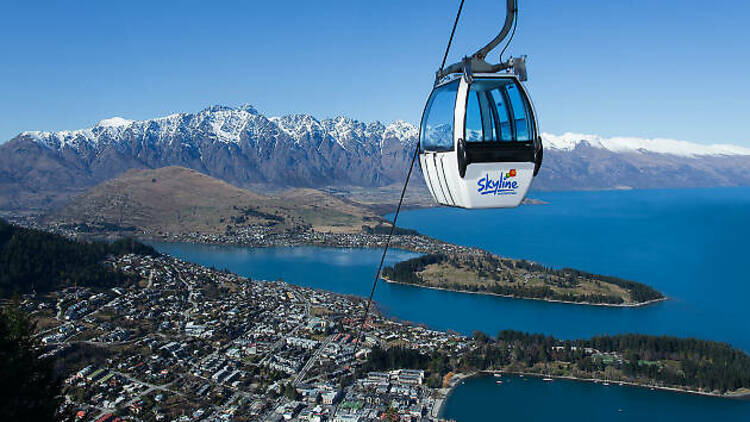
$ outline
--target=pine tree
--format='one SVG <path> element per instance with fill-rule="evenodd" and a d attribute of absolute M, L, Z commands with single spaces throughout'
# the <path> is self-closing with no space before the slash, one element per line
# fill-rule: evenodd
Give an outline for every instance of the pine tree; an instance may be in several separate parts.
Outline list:
<path fill-rule="evenodd" d="M 14 303 L 0 310 L 0 373 L 5 381 L 0 384 L 0 412 L 4 420 L 27 421 L 49 421 L 58 420 L 57 410 L 61 403 L 61 381 L 54 375 L 52 359 L 41 357 L 42 353 L 37 340 L 33 338 L 34 326 L 27 314 Z"/>

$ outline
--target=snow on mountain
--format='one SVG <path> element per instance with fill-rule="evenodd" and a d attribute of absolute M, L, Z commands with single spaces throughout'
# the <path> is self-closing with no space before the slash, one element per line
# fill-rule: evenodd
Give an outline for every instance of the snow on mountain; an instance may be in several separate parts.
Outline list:
<path fill-rule="evenodd" d="M 27 131 L 0 146 L 0 208 L 36 206 L 49 206 L 93 185 L 116 177 L 129 169 L 180 166 L 197 170 L 241 187 L 266 186 L 273 189 L 288 187 L 354 186 L 375 187 L 402 182 L 417 142 L 418 128 L 409 122 L 397 121 L 386 125 L 380 122 L 363 122 L 347 117 L 319 119 L 303 113 L 267 118 L 250 105 L 237 107 L 213 106 L 195 113 L 179 113 L 147 120 L 130 120 L 120 117 L 106 119 L 89 128 L 55 132 Z M 542 134 L 546 151 L 542 170 L 534 184 L 535 189 L 567 190 L 624 187 L 642 188 L 750 185 L 750 148 L 730 145 L 707 145 L 669 139 L 609 138 L 593 135 L 566 133 L 562 135 Z"/>
<path fill-rule="evenodd" d="M 566 133 L 561 136 L 545 133 L 542 136 L 546 148 L 563 151 L 571 151 L 584 141 L 591 146 L 618 153 L 637 152 L 644 153 L 644 152 L 673 155 L 684 157 L 734 155 L 750 155 L 750 148 L 733 145 L 724 145 L 720 144 L 708 145 L 665 138 L 656 138 L 618 137 L 606 138 L 596 135 L 592 135 L 572 133 Z"/>
<path fill-rule="evenodd" d="M 100 120 L 96 126 L 101 127 L 117 127 L 128 126 L 134 122 L 134 121 L 115 116 L 111 118 Z"/>
<path fill-rule="evenodd" d="M 386 126 L 379 122 L 365 123 L 346 117 L 319 120 L 307 114 L 296 114 L 267 118 L 261 115 L 251 106 L 232 107 L 220 106 L 212 106 L 194 114 L 182 113 L 146 120 L 138 121 L 115 117 L 102 120 L 92 127 L 83 129 L 52 132 L 40 131 L 32 131 L 22 132 L 19 136 L 32 138 L 43 145 L 56 149 L 69 147 L 74 149 L 85 145 L 94 147 L 103 141 L 109 144 L 120 142 L 129 136 L 138 135 L 150 138 L 160 143 L 169 141 L 176 136 L 189 133 L 227 143 L 239 144 L 243 134 L 254 136 L 259 126 L 265 126 L 270 135 L 284 134 L 298 144 L 306 140 L 327 138 L 334 141 L 344 149 L 348 149 L 354 144 L 364 145 L 368 144 L 379 145 L 386 139 L 395 139 L 403 143 L 410 144 L 416 139 L 418 129 L 412 124 L 402 121 L 397 121 Z M 197 141 L 192 136 L 185 141 Z"/>
<path fill-rule="evenodd" d="M 285 134 L 297 144 L 315 139 L 330 139 L 347 151 L 356 145 L 376 144 L 382 148 L 382 143 L 389 138 L 410 145 L 417 140 L 418 127 L 405 121 L 397 121 L 385 126 L 379 122 L 365 123 L 346 117 L 319 120 L 307 114 L 296 114 L 266 118 L 250 105 L 238 107 L 212 106 L 195 114 L 183 113 L 147 120 L 137 121 L 116 117 L 102 120 L 90 128 L 69 131 L 47 132 L 34 131 L 24 132 L 20 136 L 29 136 L 52 148 L 75 147 L 98 144 L 101 140 L 115 144 L 129 133 L 152 137 L 159 141 L 170 139 L 182 133 L 194 133 L 225 143 L 239 144 L 244 133 L 252 137 L 259 125 L 269 125 L 271 129 Z M 682 157 L 750 155 L 750 148 L 723 144 L 708 145 L 666 138 L 613 137 L 607 138 L 596 135 L 572 133 L 568 132 L 561 135 L 547 133 L 541 134 L 547 150 L 571 151 L 584 142 L 589 146 L 617 153 L 649 153 L 673 155 Z"/>
<path fill-rule="evenodd" d="M 412 124 L 402 120 L 398 120 L 386 126 L 385 130 L 383 133 L 383 139 L 395 139 L 403 142 L 416 139 L 418 135 L 418 128 Z"/>

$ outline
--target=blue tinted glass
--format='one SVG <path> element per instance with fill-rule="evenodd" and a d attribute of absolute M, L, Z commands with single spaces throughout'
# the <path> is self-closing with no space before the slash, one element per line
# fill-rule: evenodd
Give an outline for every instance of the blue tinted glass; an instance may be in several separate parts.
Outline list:
<path fill-rule="evenodd" d="M 516 85 L 512 79 L 491 78 L 493 79 L 474 79 L 469 89 L 465 126 L 465 137 L 468 142 L 496 142 L 500 141 L 509 142 L 514 140 L 513 123 L 512 118 L 513 112 L 510 104 L 511 100 L 507 96 L 507 89 Z"/>
<path fill-rule="evenodd" d="M 482 116 L 480 108 L 479 95 L 477 92 L 470 92 L 467 101 L 467 106 L 465 128 L 465 140 L 468 142 L 480 142 L 484 140 L 485 136 L 483 132 L 483 127 Z"/>
<path fill-rule="evenodd" d="M 532 136 L 532 129 L 530 126 L 530 113 L 526 103 L 517 87 L 514 83 L 513 85 L 507 85 L 506 91 L 510 100 L 516 132 L 515 137 L 517 141 L 530 141 Z"/>
<path fill-rule="evenodd" d="M 422 122 L 420 142 L 423 150 L 438 151 L 453 150 L 453 128 L 455 103 L 458 84 L 458 80 L 434 90 L 428 102 Z"/>
<path fill-rule="evenodd" d="M 500 89 L 493 90 L 493 97 L 495 101 L 495 108 L 497 111 L 498 124 L 502 141 L 512 141 L 513 139 L 511 127 L 509 118 L 507 105 Z"/>

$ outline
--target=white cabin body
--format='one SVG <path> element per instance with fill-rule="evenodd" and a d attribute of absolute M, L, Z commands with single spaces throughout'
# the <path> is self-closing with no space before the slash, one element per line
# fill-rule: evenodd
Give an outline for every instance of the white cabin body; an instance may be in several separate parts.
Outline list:
<path fill-rule="evenodd" d="M 533 106 L 525 90 L 516 76 L 512 74 L 474 74 L 471 82 L 464 76 L 439 84 L 434 88 L 425 108 L 420 126 L 420 148 L 419 161 L 428 189 L 437 203 L 448 206 L 467 208 L 508 208 L 517 207 L 526 195 L 541 164 L 542 150 Z"/>

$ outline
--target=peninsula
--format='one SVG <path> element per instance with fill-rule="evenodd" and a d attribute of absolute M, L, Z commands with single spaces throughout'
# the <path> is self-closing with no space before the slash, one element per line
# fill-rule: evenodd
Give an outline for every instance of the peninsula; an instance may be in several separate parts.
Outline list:
<path fill-rule="evenodd" d="M 28 338 L 33 339 L 39 359 L 50 359 L 61 380 L 60 412 L 65 415 L 82 415 L 93 421 L 115 414 L 129 418 L 177 419 L 187 411 L 204 418 L 243 417 L 254 420 L 324 417 L 328 420 L 356 420 L 389 412 L 397 417 L 435 421 L 451 385 L 463 376 L 483 371 L 523 373 L 622 383 L 731 398 L 750 393 L 750 355 L 725 343 L 693 339 L 626 334 L 569 340 L 505 330 L 492 337 L 480 332 L 465 336 L 392 320 L 373 309 L 363 329 L 361 346 L 354 340 L 367 301 L 360 298 L 278 282 L 253 280 L 158 254 L 146 246 L 131 241 L 112 244 L 73 241 L 58 235 L 20 228 L 0 221 L 0 272 L 4 277 L 0 298 L 18 297 L 1 308 L 2 314 L 18 319 L 31 318 L 37 325 Z M 38 276 L 34 267 L 21 265 L 34 257 L 45 265 L 46 283 L 31 285 L 27 281 Z"/>
<path fill-rule="evenodd" d="M 203 243 L 252 247 L 287 247 L 307 245 L 346 248 L 382 248 L 386 243 L 391 224 L 379 214 L 384 208 L 359 193 L 356 201 L 343 195 L 309 189 L 264 193 L 247 191 L 196 171 L 180 167 L 168 167 L 152 170 L 132 170 L 115 179 L 96 186 L 86 193 L 74 199 L 62 209 L 36 219 L 14 220 L 24 226 L 56 232 L 70 238 L 84 239 L 117 238 L 126 236 L 155 241 Z M 639 306 L 666 299 L 661 293 L 646 285 L 609 276 L 596 275 L 573 269 L 551 269 L 530 261 L 508 259 L 477 248 L 466 247 L 431 238 L 409 229 L 396 228 L 390 246 L 426 255 L 386 268 L 384 275 L 388 281 L 456 291 L 559 302 L 613 306 Z"/>
<path fill-rule="evenodd" d="M 503 258 L 484 251 L 475 251 L 468 253 L 430 254 L 414 258 L 384 269 L 383 277 L 386 281 L 456 291 L 581 304 L 617 306 L 640 306 L 667 299 L 663 294 L 644 284 L 615 277 L 594 274 L 570 268 L 552 269 L 533 262 Z"/>

